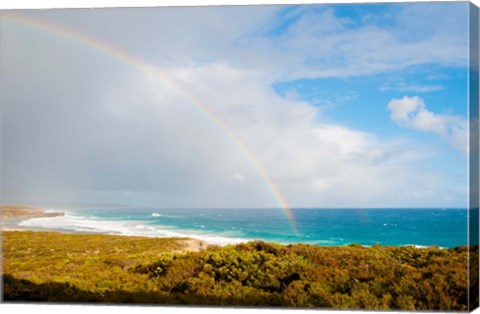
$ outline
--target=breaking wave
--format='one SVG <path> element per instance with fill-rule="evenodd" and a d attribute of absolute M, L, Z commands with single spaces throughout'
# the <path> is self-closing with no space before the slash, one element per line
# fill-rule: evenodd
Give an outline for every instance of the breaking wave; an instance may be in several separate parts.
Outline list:
<path fill-rule="evenodd" d="M 64 216 L 32 218 L 19 222 L 19 226 L 37 229 L 79 233 L 93 233 L 110 234 L 130 236 L 164 237 L 187 238 L 194 238 L 206 241 L 211 244 L 223 245 L 243 243 L 254 239 L 226 237 L 220 235 L 192 232 L 188 230 L 178 230 L 167 226 L 151 225 L 145 224 L 145 221 L 133 221 L 103 220 L 65 213 Z"/>

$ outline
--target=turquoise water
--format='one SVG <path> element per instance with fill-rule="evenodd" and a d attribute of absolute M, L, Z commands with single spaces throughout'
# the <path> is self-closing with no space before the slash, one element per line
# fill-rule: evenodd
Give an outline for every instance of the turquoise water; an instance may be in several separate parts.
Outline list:
<path fill-rule="evenodd" d="M 94 232 L 131 235 L 195 237 L 219 244 L 236 243 L 257 239 L 282 243 L 303 243 L 323 245 L 344 245 L 355 243 L 367 246 L 376 244 L 400 246 L 406 245 L 452 247 L 467 244 L 467 209 L 291 209 L 296 221 L 289 221 L 281 209 L 117 209 L 69 209 L 64 217 L 54 217 L 31 219 L 20 222 L 21 226 L 80 232 Z"/>

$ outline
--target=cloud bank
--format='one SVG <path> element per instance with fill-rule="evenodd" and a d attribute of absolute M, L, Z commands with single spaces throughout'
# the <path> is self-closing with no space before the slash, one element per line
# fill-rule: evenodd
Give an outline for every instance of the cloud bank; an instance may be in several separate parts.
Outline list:
<path fill-rule="evenodd" d="M 10 21 L 6 17 L 1 20 L 1 80 L 4 138 L 2 179 L 5 183 L 3 193 L 7 202 L 47 202 L 53 199 L 64 202 L 102 202 L 164 207 L 279 207 L 268 186 L 273 183 L 292 207 L 319 207 L 432 206 L 458 203 L 466 193 L 462 182 L 452 182 L 449 175 L 423 165 L 433 151 L 400 136 L 389 138 L 353 127 L 324 115 L 314 104 L 278 95 L 272 88 L 273 82 L 315 77 L 343 77 L 369 75 L 430 62 L 452 66 L 463 66 L 465 44 L 461 35 L 462 23 L 448 23 L 422 18 L 419 5 L 400 5 L 392 27 L 370 15 L 360 20 L 337 16 L 329 6 L 287 8 L 274 6 L 242 7 L 30 11 L 23 14 L 87 35 L 143 60 L 163 76 L 163 80 L 81 42 Z M 389 106 L 393 120 L 403 126 L 436 134 L 456 144 L 463 135 L 461 119 L 428 111 L 420 98 L 392 99 Z M 433 8 L 456 22 L 464 7 L 433 4 Z M 426 30 L 422 37 L 412 35 L 419 26 Z M 260 174 L 258 167 L 268 174 L 268 179 Z M 169 87 L 178 86 L 182 94 Z"/>

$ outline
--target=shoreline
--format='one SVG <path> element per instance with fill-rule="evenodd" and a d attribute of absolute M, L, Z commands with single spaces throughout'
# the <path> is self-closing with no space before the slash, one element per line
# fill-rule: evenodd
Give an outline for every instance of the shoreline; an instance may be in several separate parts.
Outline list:
<path fill-rule="evenodd" d="M 64 216 L 65 214 L 64 212 L 56 211 L 52 212 L 39 208 L 30 206 L 14 205 L 1 205 L 1 213 L 0 217 L 5 220 L 25 218 L 36 218 L 49 217 Z"/>
<path fill-rule="evenodd" d="M 36 207 L 16 205 L 2 205 L 1 210 L 0 233 L 9 232 L 39 232 L 63 234 L 81 234 L 86 235 L 117 236 L 137 238 L 155 238 L 152 237 L 137 235 L 112 234 L 96 232 L 83 232 L 72 230 L 61 230 L 26 226 L 12 225 L 5 225 L 5 221 L 19 220 L 35 218 L 44 218 L 65 216 L 65 212 L 56 211 L 52 212 Z M 210 246 L 215 245 L 204 240 L 196 238 L 170 237 L 158 237 L 156 238 L 170 239 L 186 245 L 184 249 L 171 251 L 172 253 L 191 252 L 198 252 L 207 248 Z"/>
<path fill-rule="evenodd" d="M 199 247 L 207 247 L 211 245 L 219 246 L 234 245 L 251 242 L 258 241 L 274 243 L 285 246 L 291 244 L 301 244 L 325 247 L 342 247 L 356 245 L 363 247 L 370 248 L 378 245 L 382 246 L 401 247 L 413 247 L 419 249 L 437 248 L 442 249 L 447 249 L 457 247 L 467 246 L 467 244 L 450 247 L 446 247 L 437 245 L 411 244 L 413 243 L 395 245 L 391 244 L 361 244 L 356 242 L 337 244 L 320 244 L 308 242 L 291 242 L 293 243 L 265 239 L 243 238 L 230 238 L 222 235 L 210 234 L 189 234 L 186 232 L 166 229 L 166 231 L 158 234 L 152 233 L 149 231 L 141 232 L 149 227 L 139 225 L 138 233 L 127 232 L 125 233 L 120 230 L 103 230 L 92 227 L 86 227 L 82 230 L 73 229 L 68 227 L 64 228 L 57 226 L 50 226 L 19 224 L 30 219 L 64 217 L 67 219 L 71 218 L 68 214 L 68 210 L 63 211 L 56 209 L 51 209 L 47 210 L 36 207 L 17 205 L 2 205 L 0 229 L 1 232 L 6 231 L 54 232 L 62 234 L 80 234 L 103 235 L 110 235 L 130 237 L 160 238 L 167 239 L 190 239 L 204 243 Z"/>
<path fill-rule="evenodd" d="M 64 228 L 36 226 L 20 225 L 21 222 L 31 219 L 63 217 L 68 218 L 68 211 L 62 212 L 57 209 L 47 210 L 37 207 L 18 205 L 1 205 L 2 211 L 0 217 L 0 232 L 7 231 L 22 231 L 45 232 L 54 232 L 62 234 L 112 235 L 119 236 L 169 239 L 190 239 L 193 241 L 199 241 L 200 245 L 195 245 L 201 248 L 219 245 L 219 246 L 234 245 L 254 241 L 260 239 L 246 239 L 230 238 L 214 235 L 209 235 L 191 234 L 168 230 L 168 234 L 130 234 L 121 232 L 96 230 L 97 229 L 87 230 L 79 230 Z"/>

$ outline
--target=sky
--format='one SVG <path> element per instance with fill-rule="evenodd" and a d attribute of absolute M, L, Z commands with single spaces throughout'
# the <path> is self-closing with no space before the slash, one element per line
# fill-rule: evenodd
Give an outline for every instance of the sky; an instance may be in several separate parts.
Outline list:
<path fill-rule="evenodd" d="M 443 3 L 424 3 L 250 6 L 33 10 L 2 11 L 0 34 L 2 129 L 2 158 L 3 202 L 8 203 L 95 203 L 158 207 L 465 207 L 468 201 L 467 94 L 468 72 L 468 2 Z"/>

